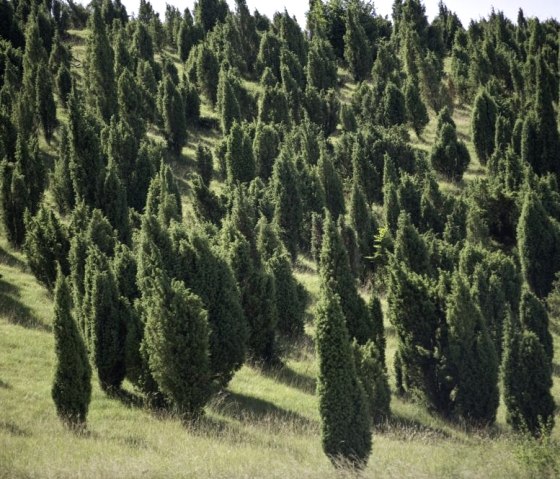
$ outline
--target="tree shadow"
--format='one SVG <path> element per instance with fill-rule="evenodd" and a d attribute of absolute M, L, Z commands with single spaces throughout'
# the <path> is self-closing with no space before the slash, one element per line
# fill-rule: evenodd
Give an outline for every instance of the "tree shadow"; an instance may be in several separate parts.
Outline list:
<path fill-rule="evenodd" d="M 42 330 L 47 332 L 51 331 L 51 326 L 45 324 L 35 316 L 32 310 L 12 296 L 16 295 L 19 296 L 19 289 L 8 283 L 0 279 L 0 315 L 4 316 L 10 323 L 30 329 Z"/>
<path fill-rule="evenodd" d="M 228 391 L 222 394 L 219 399 L 215 401 L 214 408 L 217 412 L 243 423 L 253 422 L 264 423 L 271 427 L 274 430 L 280 430 L 287 424 L 293 425 L 296 429 L 301 430 L 312 428 L 316 426 L 315 422 L 296 413 L 279 407 L 272 403 L 256 397 Z"/>
<path fill-rule="evenodd" d="M 27 267 L 26 263 L 21 260 L 11 253 L 0 247 L 0 262 L 8 266 L 17 268 L 22 271 L 26 271 Z"/>
<path fill-rule="evenodd" d="M 9 390 L 7 389 L 12 389 L 12 387 L 9 383 L 4 381 L 1 378 L 0 380 L 0 389 L 4 389 Z"/>
<path fill-rule="evenodd" d="M 556 377 L 560 377 L 560 365 L 556 363 L 552 363 L 552 371 L 554 376 Z"/>
<path fill-rule="evenodd" d="M 424 424 L 417 420 L 401 416 L 397 414 L 394 414 L 375 426 L 375 430 L 379 433 L 394 437 L 400 440 L 409 441 L 421 440 L 425 442 L 442 440 L 455 439 L 448 431 L 438 427 L 434 427 Z"/>
<path fill-rule="evenodd" d="M 31 435 L 29 432 L 23 429 L 16 424 L 10 421 L 0 421 L 0 429 L 6 431 L 10 435 L 16 437 L 30 437 Z"/>
<path fill-rule="evenodd" d="M 107 392 L 108 397 L 119 400 L 122 404 L 129 408 L 144 408 L 149 411 L 149 409 L 146 405 L 145 399 L 141 396 L 135 393 L 122 388 L 121 388 Z"/>
<path fill-rule="evenodd" d="M 295 388 L 305 393 L 313 395 L 316 389 L 316 379 L 297 372 L 285 364 L 275 368 L 262 370 L 263 374 L 267 377 L 287 386 Z"/>

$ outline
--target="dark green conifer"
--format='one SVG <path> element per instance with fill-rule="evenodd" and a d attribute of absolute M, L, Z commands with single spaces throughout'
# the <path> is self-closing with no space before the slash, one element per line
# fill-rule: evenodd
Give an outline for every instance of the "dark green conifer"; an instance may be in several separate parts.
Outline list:
<path fill-rule="evenodd" d="M 36 108 L 39 118 L 41 127 L 47 143 L 50 143 L 55 128 L 57 124 L 56 113 L 56 107 L 53 95 L 54 91 L 51 73 L 43 62 L 37 69 L 35 90 L 36 94 L 35 100 L 36 104 Z"/>
<path fill-rule="evenodd" d="M 227 141 L 226 164 L 228 181 L 233 182 L 237 181 L 242 182 L 250 182 L 255 176 L 255 163 L 252 145 L 250 138 L 243 127 L 239 123 L 235 122 L 232 127 L 229 135 Z"/>
<path fill-rule="evenodd" d="M 255 138 L 253 144 L 254 156 L 255 154 L 256 171 L 257 175 L 264 181 L 268 180 L 272 174 L 274 163 L 278 155 L 280 139 L 277 131 L 273 126 L 265 124 L 259 123 L 258 122 L 255 134 Z"/>
<path fill-rule="evenodd" d="M 408 123 L 409 121 L 418 137 L 420 135 L 429 121 L 428 113 L 426 107 L 423 102 L 416 82 L 412 79 L 408 79 L 405 85 L 404 92 L 405 105 Z"/>
<path fill-rule="evenodd" d="M 188 290 L 181 281 L 170 282 L 163 272 L 161 278 L 152 278 L 160 284 L 146 300 L 147 317 L 142 348 L 147 357 L 150 370 L 160 390 L 181 417 L 186 420 L 197 419 L 203 412 L 203 408 L 210 396 L 209 330 L 206 311 L 199 297 Z"/>
<path fill-rule="evenodd" d="M 545 305 L 527 288 L 522 291 L 519 314 L 521 325 L 525 331 L 534 333 L 541 343 L 545 354 L 552 363 L 554 353 L 552 337 L 549 330 L 549 317 Z"/>
<path fill-rule="evenodd" d="M 335 223 L 328 212 L 323 225 L 323 235 L 320 259 L 320 274 L 323 282 L 336 294 L 340 297 L 340 304 L 346 321 L 346 325 L 351 338 L 356 338 L 359 344 L 365 344 L 372 336 L 373 330 L 365 302 L 358 293 L 350 265 L 349 258 Z"/>
<path fill-rule="evenodd" d="M 461 180 L 467 168 L 470 161 L 470 156 L 464 142 L 458 140 L 455 128 L 449 124 L 445 124 L 438 133 L 435 143 L 430 154 L 430 161 L 435 171 L 443 175 L 449 180 L 457 182 Z"/>
<path fill-rule="evenodd" d="M 528 192 L 525 196 L 522 209 L 517 228 L 517 235 L 519 258 L 524 279 L 535 294 L 540 298 L 546 297 L 550 292 L 555 273 L 558 268 L 558 255 L 556 246 L 558 241 L 558 229 L 548 216 L 537 196 L 532 192 Z"/>
<path fill-rule="evenodd" d="M 205 185 L 209 185 L 212 179 L 213 173 L 213 157 L 210 149 L 205 146 L 200 142 L 197 147 L 196 156 L 196 161 L 197 171 L 203 181 Z"/>
<path fill-rule="evenodd" d="M 380 107 L 380 119 L 384 126 L 389 127 L 395 125 L 400 125 L 406 123 L 406 113 L 405 98 L 402 92 L 394 83 L 390 81 L 385 88 Z"/>
<path fill-rule="evenodd" d="M 198 50 L 198 56 L 196 66 L 196 74 L 199 87 L 211 103 L 213 105 L 215 105 L 217 101 L 217 93 L 218 87 L 220 66 L 214 53 L 204 42 Z"/>
<path fill-rule="evenodd" d="M 345 203 L 342 183 L 340 177 L 333 164 L 331 157 L 324 149 L 321 153 L 318 164 L 318 173 L 326 195 L 326 205 L 333 218 L 336 219 L 345 212 Z"/>
<path fill-rule="evenodd" d="M 551 394 L 552 380 L 550 362 L 539 339 L 533 332 L 523 331 L 520 324 L 514 316 L 510 314 L 507 321 L 504 336 L 504 356 L 502 364 L 502 373 L 504 393 L 504 400 L 507 410 L 506 419 L 513 429 L 520 432 L 528 432 L 536 437 L 551 430 L 554 424 L 554 400 Z"/>
<path fill-rule="evenodd" d="M 84 281 L 84 296 L 82 310 L 92 363 L 96 367 L 101 388 L 106 392 L 113 393 L 119 389 L 126 373 L 125 360 L 126 324 L 119 297 L 119 293 L 114 275 L 107 258 L 97 247 L 89 247 L 85 268 Z"/>
<path fill-rule="evenodd" d="M 187 139 L 186 125 L 186 121 L 183 98 L 170 77 L 167 74 L 162 81 L 160 88 L 160 105 L 164 128 L 165 135 L 168 147 L 174 154 L 179 155 Z"/>
<path fill-rule="evenodd" d="M 34 217 L 27 213 L 25 217 L 25 223 L 26 237 L 23 249 L 26 255 L 29 267 L 39 282 L 46 286 L 49 290 L 53 290 L 57 277 L 57 263 L 60 267 L 63 274 L 69 274 L 68 254 L 70 246 L 66 231 L 52 211 L 48 210 L 45 206 L 42 206 Z"/>
<path fill-rule="evenodd" d="M 70 173 L 70 157 L 71 153 L 67 127 L 63 126 L 60 131 L 59 148 L 59 154 L 55 160 L 54 169 L 50 178 L 50 188 L 54 198 L 56 205 L 61 213 L 67 213 L 71 211 L 75 204 L 75 194 Z"/>
<path fill-rule="evenodd" d="M 453 385 L 452 400 L 454 413 L 465 420 L 477 424 L 485 425 L 492 424 L 495 420 L 499 402 L 498 379 L 498 360 L 493 343 L 488 333 L 484 319 L 470 292 L 466 281 L 460 274 L 456 274 L 453 279 L 451 294 L 448 299 L 447 306 L 447 315 L 449 346 L 449 366 L 453 377 L 452 381 Z"/>
<path fill-rule="evenodd" d="M 419 234 L 416 228 L 411 222 L 409 214 L 402 210 L 398 219 L 394 250 L 395 260 L 399 263 L 406 265 L 407 269 L 421 275 L 429 275 L 431 270 L 430 263 L 430 259 L 425 241 Z"/>
<path fill-rule="evenodd" d="M 339 298 L 335 291 L 329 288 L 327 283 L 323 280 L 321 295 L 317 310 L 316 326 L 317 330 L 316 339 L 319 362 L 319 372 L 317 390 L 321 420 L 321 437 L 324 452 L 335 465 L 344 460 L 359 468 L 365 467 L 371 450 L 371 435 L 367 401 L 363 387 L 357 375 L 351 344 Z"/>
<path fill-rule="evenodd" d="M 372 49 L 360 20 L 361 20 L 357 6 L 351 2 L 346 10 L 345 22 L 344 47 L 344 58 L 349 66 L 349 69 L 356 82 L 365 80 L 371 71 L 373 60 Z"/>
<path fill-rule="evenodd" d="M 302 233 L 303 208 L 296 171 L 292 160 L 286 151 L 283 151 L 274 164 L 271 185 L 271 192 L 274 203 L 274 222 L 278 226 L 282 240 L 290 254 L 292 261 L 296 259 Z"/>
<path fill-rule="evenodd" d="M 55 341 L 56 364 L 51 393 L 58 415 L 65 424 L 74 429 L 82 429 L 85 425 L 91 397 L 91 370 L 86 349 L 76 323 L 72 315 L 72 302 L 70 290 L 67 280 L 59 269 L 57 276 L 54 298 L 54 312 L 53 329 Z"/>
<path fill-rule="evenodd" d="M 479 160 L 482 165 L 486 165 L 494 150 L 495 129 L 497 114 L 497 107 L 495 102 L 486 90 L 482 89 L 477 96 L 474 103 L 472 118 L 471 123 L 472 137 L 476 152 Z"/>
<path fill-rule="evenodd" d="M 353 345 L 355 363 L 358 377 L 363 386 L 365 393 L 369 412 L 369 416 L 374 424 L 380 424 L 390 416 L 390 403 L 391 397 L 389 384 L 386 370 L 382 360 L 380 352 L 374 342 L 370 340 L 366 344 L 361 346 L 354 342 Z"/>

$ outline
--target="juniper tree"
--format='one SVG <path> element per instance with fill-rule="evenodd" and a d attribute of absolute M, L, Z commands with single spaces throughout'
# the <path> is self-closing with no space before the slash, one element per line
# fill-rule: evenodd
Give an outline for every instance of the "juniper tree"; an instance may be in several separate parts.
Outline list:
<path fill-rule="evenodd" d="M 279 152 L 280 139 L 277 131 L 273 126 L 265 124 L 258 123 L 256 129 L 253 145 L 256 167 L 256 172 L 259 177 L 265 181 L 269 179 L 272 174 L 274 164 Z"/>
<path fill-rule="evenodd" d="M 230 78 L 231 72 L 222 64 L 219 75 L 217 94 L 217 107 L 219 115 L 221 128 L 224 135 L 228 134 L 232 126 L 235 121 L 240 122 L 241 120 L 241 108 L 234 87 Z"/>
<path fill-rule="evenodd" d="M 434 170 L 443 175 L 450 180 L 457 182 L 461 180 L 467 168 L 470 161 L 470 156 L 465 144 L 460 140 L 457 139 L 457 135 L 454 126 L 445 123 L 439 132 L 434 145 L 430 154 L 430 161 Z"/>
<path fill-rule="evenodd" d="M 523 331 L 515 316 L 509 314 L 504 335 L 504 357 L 502 363 L 502 373 L 504 393 L 504 402 L 507 408 L 506 419 L 513 429 L 520 432 L 528 432 L 536 437 L 551 430 L 554 423 L 554 400 L 551 394 L 552 378 L 550 362 L 537 336 L 532 332 Z"/>
<path fill-rule="evenodd" d="M 372 294 L 367 306 L 372 326 L 372 341 L 379 354 L 379 359 L 385 371 L 386 371 L 386 340 L 385 335 L 383 313 L 381 303 L 378 296 L 374 294 Z"/>
<path fill-rule="evenodd" d="M 417 136 L 420 136 L 429 121 L 428 113 L 426 107 L 423 102 L 416 82 L 412 79 L 408 79 L 405 85 L 404 92 L 405 107 L 407 120 L 412 126 Z"/>
<path fill-rule="evenodd" d="M 120 388 L 126 372 L 125 359 L 126 324 L 119 298 L 114 274 L 109 265 L 107 256 L 94 246 L 89 248 L 85 267 L 84 280 L 84 295 L 82 313 L 92 362 L 96 368 L 101 388 L 108 393 L 113 393 Z"/>
<path fill-rule="evenodd" d="M 142 89 L 132 74 L 128 69 L 124 69 L 118 78 L 117 89 L 117 96 L 119 116 L 132 128 L 136 140 L 140 141 L 146 130 L 142 93 Z"/>
<path fill-rule="evenodd" d="M 233 182 L 237 181 L 242 182 L 249 182 L 255 177 L 255 164 L 252 146 L 250 139 L 242 125 L 236 122 L 233 126 L 227 139 L 226 164 L 228 181 Z"/>
<path fill-rule="evenodd" d="M 196 66 L 196 74 L 199 87 L 211 103 L 213 105 L 215 105 L 217 101 L 217 90 L 219 78 L 219 73 L 220 67 L 217 59 L 213 51 L 204 42 L 198 51 L 198 56 Z"/>
<path fill-rule="evenodd" d="M 369 416 L 374 424 L 378 424 L 387 419 L 390 415 L 390 403 L 391 397 L 389 384 L 386 370 L 380 353 L 376 345 L 370 340 L 366 344 L 361 346 L 354 342 L 352 346 L 354 350 L 354 359 L 358 377 L 363 386 L 367 401 Z"/>
<path fill-rule="evenodd" d="M 271 193 L 274 203 L 274 222 L 278 226 L 283 241 L 291 257 L 292 261 L 296 259 L 302 233 L 301 229 L 303 217 L 303 209 L 296 171 L 292 160 L 286 151 L 283 151 L 274 164 L 271 182 Z"/>
<path fill-rule="evenodd" d="M 359 180 L 358 178 L 354 176 L 351 191 L 349 211 L 349 223 L 356 233 L 358 243 L 361 255 L 363 261 L 373 254 L 373 239 L 377 229 L 377 226 L 368 205 Z"/>
<path fill-rule="evenodd" d="M 159 171 L 150 182 L 146 202 L 145 213 L 156 217 L 161 224 L 168 227 L 172 220 L 180 222 L 182 217 L 182 207 L 180 194 L 171 169 L 170 167 L 162 162 Z"/>
<path fill-rule="evenodd" d="M 100 205 L 103 212 L 111 224 L 118 232 L 119 240 L 125 244 L 129 244 L 131 234 L 129 222 L 129 213 L 127 203 L 126 189 L 122 183 L 118 174 L 114 163 L 110 161 L 107 167 L 103 184 L 102 189 L 103 194 L 101 198 Z"/>
<path fill-rule="evenodd" d="M 494 100 L 485 89 L 482 89 L 475 99 L 471 123 L 472 137 L 476 152 L 480 162 L 484 167 L 490 158 L 494 150 L 495 129 L 497 114 L 497 106 Z"/>
<path fill-rule="evenodd" d="M 447 321 L 449 329 L 449 352 L 448 365 L 451 371 L 453 388 L 452 396 L 453 412 L 463 419 L 476 424 L 492 424 L 495 420 L 499 402 L 498 379 L 498 360 L 493 343 L 488 333 L 484 319 L 470 292 L 466 281 L 460 274 L 456 274 L 453 279 L 451 291 L 447 304 Z"/>
<path fill-rule="evenodd" d="M 429 275 L 431 271 L 430 259 L 425 241 L 419 234 L 417 230 L 411 222 L 409 214 L 402 210 L 399 216 L 395 239 L 394 252 L 395 259 L 398 263 L 402 263 L 406 266 L 408 270 L 413 271 L 421 275 Z"/>
<path fill-rule="evenodd" d="M 365 302 L 358 293 L 350 266 L 348 255 L 334 221 L 328 212 L 323 225 L 323 234 L 319 268 L 322 281 L 340 297 L 340 303 L 346 322 L 347 328 L 351 338 L 356 338 L 359 344 L 365 344 L 372 336 L 372 326 Z"/>
<path fill-rule="evenodd" d="M 558 257 L 556 251 L 556 246 L 559 232 L 556 226 L 550 219 L 534 192 L 527 192 L 524 199 L 522 209 L 517 228 L 517 236 L 519 256 L 523 277 L 533 292 L 540 298 L 546 297 L 550 291 L 555 273 L 558 268 Z"/>
<path fill-rule="evenodd" d="M 89 104 L 103 121 L 108 122 L 112 116 L 116 111 L 117 104 L 116 99 L 116 87 L 114 71 L 114 54 L 110 44 L 99 6 L 94 6 L 93 11 L 89 18 L 89 28 L 91 33 L 88 38 L 86 52 L 86 73 L 88 80 L 86 83 L 87 99 Z"/>
<path fill-rule="evenodd" d="M 331 157 L 327 152 L 323 150 L 320 156 L 318 166 L 318 173 L 326 195 L 326 205 L 333 218 L 336 219 L 345 212 L 345 204 L 342 184 L 340 177 L 333 164 Z"/>
<path fill-rule="evenodd" d="M 27 213 L 25 217 L 25 223 L 26 237 L 23 249 L 26 255 L 29 267 L 39 282 L 46 286 L 49 290 L 53 290 L 57 277 L 57 263 L 61 269 L 62 274 L 69 274 L 68 254 L 70 246 L 66 231 L 52 211 L 42 206 L 34 217 Z"/>
<path fill-rule="evenodd" d="M 257 224 L 258 235 L 257 240 L 257 247 L 261 256 L 274 276 L 275 281 L 277 309 L 278 315 L 277 330 L 284 335 L 291 337 L 297 337 L 302 335 L 304 331 L 304 302 L 300 296 L 301 286 L 293 276 L 290 259 L 280 239 L 276 226 L 267 222 L 263 215 Z"/>
<path fill-rule="evenodd" d="M 160 284 L 146 300 L 147 318 L 142 346 L 143 350 L 147 356 L 150 370 L 160 390 L 180 416 L 186 420 L 197 419 L 203 412 L 203 408 L 210 395 L 210 369 L 207 313 L 199 297 L 188 290 L 182 282 L 175 280 L 171 283 L 164 273 L 160 278 L 153 278 Z"/>
<path fill-rule="evenodd" d="M 67 280 L 59 269 L 57 275 L 54 297 L 54 310 L 53 329 L 55 341 L 55 350 L 56 358 L 55 371 L 51 393 L 58 415 L 64 423 L 74 429 L 80 429 L 85 426 L 91 395 L 91 370 L 86 349 L 76 323 L 72 315 L 72 302 L 70 289 Z"/>
<path fill-rule="evenodd" d="M 248 324 L 241 307 L 240 296 L 232 271 L 229 266 L 212 247 L 209 240 L 203 232 L 195 229 L 185 234 L 185 238 L 180 238 L 182 233 L 180 229 L 178 238 L 174 238 L 174 250 L 176 251 L 178 275 L 193 292 L 199 296 L 208 314 L 209 338 L 209 353 L 211 378 L 224 388 L 244 362 L 248 335 Z"/>
<path fill-rule="evenodd" d="M 400 125 L 406 122 L 406 113 L 405 98 L 402 92 L 393 82 L 389 82 L 384 91 L 380 107 L 380 119 L 384 126 L 388 127 L 396 125 Z"/>
<path fill-rule="evenodd" d="M 40 122 L 41 127 L 46 140 L 49 145 L 57 123 L 56 114 L 56 107 L 53 95 L 53 84 L 51 74 L 43 62 L 37 68 L 35 89 L 36 95 L 35 99 L 36 107 Z"/>
<path fill-rule="evenodd" d="M 371 450 L 371 436 L 367 401 L 364 390 L 356 372 L 350 338 L 345 325 L 345 319 L 338 295 L 328 287 L 328 282 L 323 280 L 320 300 L 317 307 L 316 326 L 317 330 L 316 335 L 317 352 L 319 360 L 319 371 L 317 389 L 321 422 L 321 438 L 324 452 L 335 465 L 344 459 L 359 468 L 365 467 Z"/>
<path fill-rule="evenodd" d="M 180 155 L 182 148 L 186 142 L 187 137 L 186 126 L 186 120 L 183 99 L 170 77 L 166 75 L 163 79 L 160 88 L 160 101 L 161 113 L 163 121 L 165 135 L 168 147 L 175 155 Z"/>
<path fill-rule="evenodd" d="M 384 158 L 383 189 L 383 207 L 385 226 L 393 235 L 396 234 L 400 208 L 399 207 L 397 192 L 397 184 L 398 179 L 396 173 L 394 162 L 387 153 Z"/>
<path fill-rule="evenodd" d="M 212 179 L 213 171 L 213 157 L 211 151 L 205 146 L 200 142 L 197 147 L 196 154 L 196 163 L 197 171 L 203 181 L 205 185 L 209 185 Z"/>
<path fill-rule="evenodd" d="M 348 65 L 351 73 L 357 82 L 365 80 L 371 71 L 373 60 L 372 49 L 360 20 L 359 12 L 354 4 L 350 4 L 346 10 L 344 42 L 344 58 Z"/>
<path fill-rule="evenodd" d="M 337 82 L 337 65 L 335 55 L 331 45 L 327 40 L 319 37 L 314 37 L 311 42 L 309 49 L 307 61 L 307 81 L 309 86 L 315 88 L 320 91 L 332 88 L 336 88 Z"/>
<path fill-rule="evenodd" d="M 522 293 L 519 308 L 519 316 L 521 325 L 525 331 L 534 333 L 541 343 L 544 353 L 552 364 L 553 354 L 553 342 L 552 337 L 549 331 L 549 319 L 547 310 L 545 306 L 527 287 Z"/>
<path fill-rule="evenodd" d="M 59 152 L 54 164 L 54 169 L 50 177 L 50 187 L 58 210 L 62 213 L 70 212 L 75 204 L 75 195 L 70 174 L 70 147 L 67 128 L 63 126 L 60 131 Z"/>

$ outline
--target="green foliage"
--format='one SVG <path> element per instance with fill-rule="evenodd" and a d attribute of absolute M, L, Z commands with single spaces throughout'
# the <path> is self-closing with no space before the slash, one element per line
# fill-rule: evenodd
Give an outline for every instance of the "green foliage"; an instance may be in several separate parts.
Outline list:
<path fill-rule="evenodd" d="M 23 248 L 26 255 L 29 267 L 37 279 L 50 290 L 54 288 L 57 277 L 57 264 L 64 275 L 69 273 L 68 254 L 70 246 L 66 231 L 52 211 L 42 206 L 34 217 L 27 213 L 25 219 L 26 238 Z"/>
<path fill-rule="evenodd" d="M 314 37 L 309 48 L 307 63 L 307 79 L 308 85 L 320 91 L 337 87 L 337 67 L 336 60 L 333 49 L 329 43 L 319 37 Z"/>
<path fill-rule="evenodd" d="M 39 118 L 42 130 L 46 139 L 47 143 L 50 143 L 55 128 L 57 124 L 56 113 L 56 106 L 54 101 L 52 76 L 44 63 L 38 66 L 36 77 L 36 83 L 35 87 L 36 95 L 36 108 Z"/>
<path fill-rule="evenodd" d="M 250 182 L 255 176 L 255 162 L 252 143 L 250 138 L 243 126 L 235 122 L 230 131 L 227 141 L 226 164 L 228 181 L 233 182 Z"/>
<path fill-rule="evenodd" d="M 197 171 L 200 176 L 205 184 L 209 186 L 212 179 L 213 173 L 213 157 L 210 149 L 205 146 L 200 142 L 197 147 L 196 154 L 196 163 Z"/>
<path fill-rule="evenodd" d="M 255 154 L 256 171 L 258 176 L 265 181 L 269 179 L 272 174 L 274 164 L 279 151 L 279 147 L 280 139 L 277 131 L 273 126 L 265 124 L 259 123 L 258 122 L 255 134 L 255 138 L 253 144 L 254 156 Z"/>
<path fill-rule="evenodd" d="M 435 171 L 443 175 L 450 180 L 456 182 L 460 181 L 470 162 L 470 156 L 465 144 L 460 140 L 458 140 L 455 128 L 449 124 L 444 124 L 437 136 L 436 141 L 430 154 L 430 162 Z"/>
<path fill-rule="evenodd" d="M 54 169 L 50 177 L 50 188 L 54 198 L 58 210 L 62 213 L 67 213 L 71 211 L 75 204 L 75 195 L 70 174 L 70 157 L 71 153 L 68 135 L 68 128 L 62 127 L 60 132 L 59 147 L 59 153 L 55 161 Z"/>
<path fill-rule="evenodd" d="M 544 352 L 552 365 L 553 353 L 553 342 L 552 337 L 549 331 L 549 319 L 547 310 L 543 303 L 529 290 L 525 289 L 522 294 L 519 309 L 519 316 L 521 325 L 526 331 L 534 333 L 541 343 Z"/>
<path fill-rule="evenodd" d="M 323 234 L 319 268 L 321 279 L 333 292 L 339 296 L 340 305 L 346 321 L 346 327 L 351 338 L 356 338 L 359 344 L 364 344 L 371 338 L 372 330 L 371 322 L 365 302 L 358 293 L 350 265 L 348 254 L 336 225 L 330 214 L 327 213 L 323 226 Z"/>
<path fill-rule="evenodd" d="M 492 424 L 495 420 L 499 402 L 498 379 L 498 360 L 495 349 L 480 311 L 469 290 L 467 282 L 459 273 L 453 277 L 451 292 L 447 302 L 447 315 L 449 346 L 448 366 L 451 372 L 453 389 L 451 393 L 452 406 L 455 414 L 467 421 L 477 424 Z"/>
<path fill-rule="evenodd" d="M 326 205 L 331 215 L 336 219 L 345 212 L 345 203 L 343 189 L 339 174 L 334 167 L 331 157 L 326 151 L 322 151 L 318 164 L 318 172 L 326 197 Z"/>
<path fill-rule="evenodd" d="M 56 363 L 51 394 L 59 417 L 64 423 L 72 428 L 84 428 L 91 398 L 91 370 L 86 349 L 76 323 L 72 315 L 72 306 L 71 293 L 67 280 L 59 269 L 57 276 L 54 298 L 54 311 L 53 328 L 55 343 Z"/>
<path fill-rule="evenodd" d="M 381 423 L 390 416 L 390 403 L 391 397 L 389 384 L 386 370 L 380 352 L 375 343 L 370 340 L 365 345 L 361 346 L 354 341 L 353 345 L 354 353 L 354 359 L 358 377 L 364 389 L 366 396 L 369 415 L 374 424 Z"/>
<path fill-rule="evenodd" d="M 344 58 L 348 65 L 351 73 L 357 82 L 365 80 L 369 74 L 371 70 L 373 62 L 372 50 L 363 27 L 360 22 L 357 9 L 351 4 L 346 10 L 344 42 Z"/>
<path fill-rule="evenodd" d="M 207 313 L 199 297 L 190 292 L 181 281 L 170 282 L 162 271 L 159 278 L 152 278 L 160 284 L 146 300 L 147 319 L 142 347 L 143 351 L 147 356 L 150 369 L 159 388 L 180 416 L 187 420 L 197 419 L 201 414 L 210 394 L 210 367 Z"/>
<path fill-rule="evenodd" d="M 114 274 L 109 265 L 107 257 L 95 246 L 89 248 L 85 267 L 84 280 L 84 295 L 82 313 L 85 324 L 86 337 L 89 343 L 89 349 L 92 362 L 97 370 L 99 381 L 103 390 L 112 393 L 119 389 L 126 373 L 125 364 L 125 353 L 126 325 Z"/>
<path fill-rule="evenodd" d="M 235 88 L 230 77 L 232 73 L 226 69 L 223 64 L 220 70 L 217 97 L 217 107 L 220 117 L 220 121 L 222 132 L 225 136 L 228 134 L 232 126 L 235 121 L 241 121 L 241 109 L 235 93 Z"/>
<path fill-rule="evenodd" d="M 404 95 L 407 120 L 412 126 L 417 135 L 419 136 L 427 125 L 429 121 L 428 113 L 426 107 L 423 102 L 417 85 L 414 81 L 409 79 L 405 84 Z"/>
<path fill-rule="evenodd" d="M 121 181 L 118 174 L 114 163 L 110 161 L 106 169 L 105 177 L 102 189 L 103 194 L 101 198 L 100 205 L 103 212 L 111 224 L 118 232 L 119 240 L 126 244 L 130 243 L 130 229 L 127 202 L 126 190 Z"/>
<path fill-rule="evenodd" d="M 425 241 L 419 234 L 417 230 L 411 222 L 410 215 L 403 211 L 399 215 L 394 247 L 394 256 L 396 261 L 405 265 L 410 270 L 422 275 L 428 275 L 431 271 L 430 259 Z"/>
<path fill-rule="evenodd" d="M 275 207 L 274 208 L 274 222 L 278 226 L 281 237 L 293 261 L 296 259 L 302 233 L 303 207 L 299 188 L 298 179 L 293 162 L 285 151 L 280 154 L 274 165 L 271 183 L 271 193 Z"/>
<path fill-rule="evenodd" d="M 385 127 L 404 124 L 406 121 L 406 113 L 405 98 L 402 92 L 393 82 L 389 82 L 385 88 L 380 107 L 381 111 L 380 116 Z"/>
<path fill-rule="evenodd" d="M 504 400 L 507 410 L 506 421 L 517 431 L 525 431 L 536 437 L 549 433 L 553 425 L 554 418 L 553 414 L 555 407 L 553 398 L 550 391 L 552 384 L 551 369 L 549 360 L 539 339 L 533 332 L 523 331 L 518 321 L 511 314 L 506 324 L 504 339 L 504 356 L 502 364 L 502 370 L 504 394 Z"/>
<path fill-rule="evenodd" d="M 494 150 L 495 128 L 497 116 L 497 106 L 494 100 L 484 88 L 475 98 L 471 123 L 472 137 L 476 152 L 479 160 L 482 165 L 486 165 Z"/>
<path fill-rule="evenodd" d="M 551 221 L 539 200 L 533 192 L 528 192 L 525 196 L 517 230 L 519 258 L 524 279 L 535 294 L 540 298 L 544 298 L 551 290 L 553 280 L 559 265 L 559 260 L 556 245 L 558 241 L 558 227 Z"/>
<path fill-rule="evenodd" d="M 317 390 L 321 420 L 321 438 L 324 452 L 335 464 L 343 458 L 357 467 L 364 467 L 371 451 L 371 435 L 369 423 L 368 405 L 363 386 L 358 378 L 348 332 L 345 326 L 345 319 L 338 295 L 328 287 L 328 283 L 324 279 L 321 294 L 317 308 L 316 325 L 317 330 L 316 335 L 317 352 L 319 360 L 319 372 Z"/>
<path fill-rule="evenodd" d="M 170 77 L 166 75 L 162 81 L 160 87 L 159 96 L 161 115 L 163 119 L 164 129 L 168 147 L 174 154 L 179 155 L 187 139 L 186 126 L 186 119 L 183 98 Z"/>
<path fill-rule="evenodd" d="M 197 51 L 198 55 L 196 65 L 196 76 L 199 87 L 211 103 L 213 105 L 215 105 L 217 101 L 217 92 L 219 80 L 219 75 L 220 67 L 215 54 L 204 42 Z"/>

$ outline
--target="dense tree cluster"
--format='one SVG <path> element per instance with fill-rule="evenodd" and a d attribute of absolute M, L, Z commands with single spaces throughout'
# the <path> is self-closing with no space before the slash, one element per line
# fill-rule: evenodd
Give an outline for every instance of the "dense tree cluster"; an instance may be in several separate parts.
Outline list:
<path fill-rule="evenodd" d="M 136 18 L 128 15 L 120 0 L 93 1 L 87 8 L 61 2 L 3 1 L 0 13 L 0 217 L 6 240 L 25 253 L 31 271 L 54 295 L 57 363 L 52 394 L 59 415 L 69 426 L 84 426 L 91 392 L 91 364 L 103 391 L 115 396 L 127 378 L 150 406 L 170 409 L 187 422 L 199 417 L 211 396 L 225 387 L 245 362 L 267 369 L 284 361 L 284 345 L 306 335 L 310 294 L 296 278 L 316 268 L 321 285 L 314 326 L 319 364 L 318 390 L 323 448 L 330 459 L 365 466 L 371 450 L 371 425 L 389 417 L 391 396 L 386 362 L 393 360 L 397 395 L 424 403 L 433 412 L 480 427 L 494 423 L 502 389 L 511 427 L 539 436 L 552 426 L 554 402 L 550 393 L 553 350 L 546 299 L 560 270 L 560 138 L 557 114 L 560 86 L 558 60 L 560 29 L 554 20 L 525 19 L 522 11 L 516 24 L 497 11 L 465 27 L 443 3 L 431 24 L 420 0 L 395 1 L 391 21 L 376 14 L 371 1 L 310 1 L 306 31 L 285 11 L 269 19 L 238 0 L 233 12 L 225 0 L 199 0 L 191 13 L 168 5 L 163 21 L 148 1 L 141 0 Z M 386 356 L 384 315 L 393 326 L 397 345 L 393 359 Z M 85 49 L 73 49 L 72 28 L 85 30 Z M 470 106 L 470 128 L 459 122 L 455 109 Z"/>

